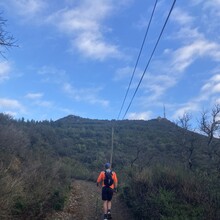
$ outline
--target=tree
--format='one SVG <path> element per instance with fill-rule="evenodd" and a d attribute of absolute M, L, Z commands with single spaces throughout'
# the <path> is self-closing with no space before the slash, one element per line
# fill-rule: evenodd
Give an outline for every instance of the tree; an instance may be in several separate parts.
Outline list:
<path fill-rule="evenodd" d="M 203 111 L 202 114 L 200 122 L 200 130 L 207 135 L 208 139 L 207 144 L 207 152 L 206 152 L 209 158 L 209 163 L 212 163 L 216 169 L 216 170 L 219 176 L 220 170 L 220 154 L 219 141 L 220 133 L 219 135 L 220 129 L 220 104 L 216 104 L 212 109 L 210 113 L 210 111 Z"/>
<path fill-rule="evenodd" d="M 189 169 L 192 169 L 193 163 L 194 162 L 193 155 L 195 148 L 197 139 L 195 133 L 190 131 L 191 129 L 190 121 L 192 117 L 190 113 L 186 112 L 181 116 L 183 117 L 179 117 L 176 123 L 176 124 L 182 128 L 182 134 L 180 139 L 179 140 L 182 147 L 182 155 L 186 164 Z"/>
<path fill-rule="evenodd" d="M 212 108 L 211 113 L 211 115 L 210 116 L 208 111 L 203 111 L 202 114 L 200 122 L 200 130 L 208 136 L 208 141 L 207 145 L 208 149 L 208 153 L 211 160 L 212 158 L 213 149 L 214 144 L 213 143 L 214 139 L 217 135 L 218 130 L 219 132 L 220 126 L 220 119 L 219 121 L 220 113 L 220 105 L 218 104 L 217 104 Z"/>
<path fill-rule="evenodd" d="M 179 117 L 177 122 L 177 126 L 178 125 L 182 128 L 187 131 L 190 130 L 191 127 L 190 122 L 190 121 L 192 117 L 190 113 L 186 112 L 183 112 L 185 113 L 181 116 L 183 117 Z"/>
<path fill-rule="evenodd" d="M 9 47 L 13 47 L 18 46 L 15 44 L 15 40 L 13 36 L 8 33 L 5 29 L 6 25 L 6 20 L 3 19 L 1 15 L 3 14 L 1 12 L 0 15 L 0 53 L 4 58 L 4 52 L 2 48 L 7 49 L 11 48 Z"/>

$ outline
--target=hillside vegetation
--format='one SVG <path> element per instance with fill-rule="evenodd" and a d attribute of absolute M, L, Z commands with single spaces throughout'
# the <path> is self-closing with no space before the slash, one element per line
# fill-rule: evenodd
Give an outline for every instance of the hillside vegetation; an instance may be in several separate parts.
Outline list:
<path fill-rule="evenodd" d="M 109 160 L 111 152 L 111 140 L 112 126 L 114 126 L 114 143 L 113 168 L 118 174 L 120 182 L 119 192 L 122 199 L 135 215 L 137 219 L 196 219 L 218 219 L 220 207 L 220 160 L 219 139 L 213 139 L 210 145 L 209 138 L 182 128 L 167 120 L 160 118 L 148 121 L 134 120 L 113 121 L 87 119 L 71 115 L 56 121 L 35 121 L 15 120 L 8 115 L 0 114 L 0 219 L 44 219 L 46 215 L 54 210 L 62 210 L 70 192 L 70 187 L 72 179 L 82 179 L 94 181 L 102 168 L 104 163 Z"/>

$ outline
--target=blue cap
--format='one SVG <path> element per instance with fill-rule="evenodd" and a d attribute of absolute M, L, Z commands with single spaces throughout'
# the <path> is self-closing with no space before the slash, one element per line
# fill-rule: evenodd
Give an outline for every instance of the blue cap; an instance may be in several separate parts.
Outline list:
<path fill-rule="evenodd" d="M 105 169 L 109 169 L 111 165 L 110 163 L 106 163 L 105 165 Z"/>

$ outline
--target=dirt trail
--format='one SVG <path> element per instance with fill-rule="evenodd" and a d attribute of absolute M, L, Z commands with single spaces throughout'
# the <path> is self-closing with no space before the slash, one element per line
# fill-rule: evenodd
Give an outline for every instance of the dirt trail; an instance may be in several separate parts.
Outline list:
<path fill-rule="evenodd" d="M 72 189 L 71 194 L 67 203 L 63 211 L 54 213 L 46 218 L 48 220 L 99 220 L 103 219 L 102 208 L 101 192 L 101 188 L 97 187 L 95 183 L 86 181 L 79 180 L 75 180 L 72 185 Z M 133 220 L 132 215 L 126 206 L 122 202 L 117 194 L 114 194 L 112 201 L 112 216 L 113 220 Z"/>

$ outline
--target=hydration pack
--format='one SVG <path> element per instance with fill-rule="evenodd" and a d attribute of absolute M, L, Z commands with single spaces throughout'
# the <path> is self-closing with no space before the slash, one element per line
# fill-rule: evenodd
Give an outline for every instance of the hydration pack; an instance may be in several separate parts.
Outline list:
<path fill-rule="evenodd" d="M 106 187 L 110 187 L 114 182 L 113 178 L 112 177 L 113 173 L 112 175 L 112 171 L 109 172 L 105 171 L 105 175 L 104 184 Z"/>

